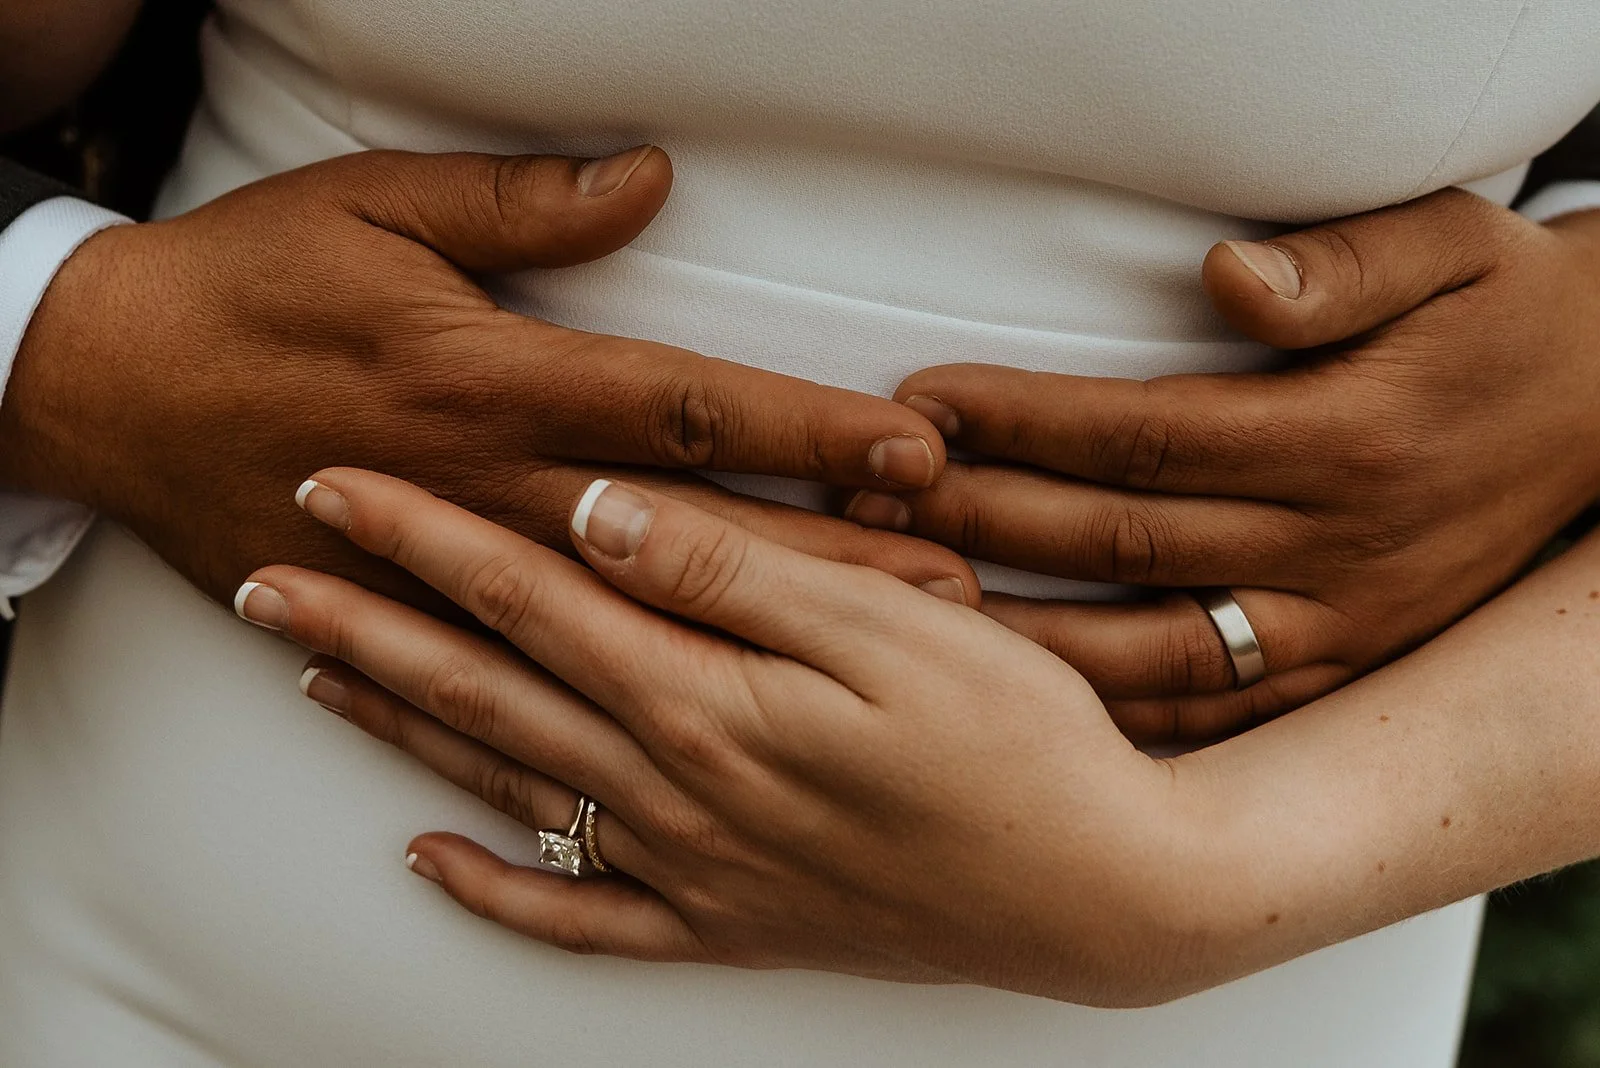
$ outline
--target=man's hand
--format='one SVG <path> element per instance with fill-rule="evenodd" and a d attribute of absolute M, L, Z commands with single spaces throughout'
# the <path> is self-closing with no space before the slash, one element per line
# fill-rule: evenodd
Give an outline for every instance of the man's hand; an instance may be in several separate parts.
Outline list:
<path fill-rule="evenodd" d="M 396 571 L 384 572 L 296 512 L 284 496 L 305 474 L 330 463 L 359 464 L 416 480 L 440 495 L 548 544 L 566 545 L 566 506 L 575 491 L 611 465 L 645 465 L 629 472 L 792 546 L 882 568 L 914 584 L 955 577 L 975 604 L 978 585 L 963 561 L 944 548 L 732 494 L 667 468 L 761 472 L 856 486 L 914 487 L 931 483 L 945 462 L 939 434 L 922 417 L 900 405 L 646 342 L 582 333 L 502 311 L 467 274 L 567 266 L 603 256 L 625 245 L 654 217 L 670 191 L 671 165 L 660 150 L 643 148 L 605 160 L 370 153 L 333 160 L 256 183 L 169 222 L 111 229 L 93 238 L 63 266 L 29 327 L 0 411 L 0 485 L 79 500 L 124 523 L 209 594 L 223 598 L 253 567 L 284 560 L 330 569 L 400 595 L 419 594 Z"/>
<path fill-rule="evenodd" d="M 858 494 L 849 514 L 932 538 L 979 558 L 1069 577 L 1154 587 L 1233 586 L 1264 648 L 1268 675 L 1254 687 L 1235 693 L 1232 666 L 1208 618 L 1187 594 L 1134 605 L 1074 605 L 989 596 L 986 611 L 1049 647 L 1086 674 L 1130 733 L 1140 738 L 1197 737 L 1230 730 L 1333 689 L 1440 630 L 1512 578 L 1550 537 L 1600 494 L 1600 213 L 1572 216 L 1547 229 L 1461 190 L 1259 243 L 1218 245 L 1204 262 L 1203 283 L 1217 309 L 1245 335 L 1304 356 L 1280 373 L 1176 376 L 1145 382 L 1038 374 L 974 365 L 933 368 L 905 380 L 896 395 L 946 429 L 949 443 L 995 461 L 951 465 L 937 485 L 903 500 Z"/>

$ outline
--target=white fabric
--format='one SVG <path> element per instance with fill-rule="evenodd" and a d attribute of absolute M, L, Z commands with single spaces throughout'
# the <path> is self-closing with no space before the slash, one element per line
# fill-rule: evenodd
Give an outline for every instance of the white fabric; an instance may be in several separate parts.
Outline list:
<path fill-rule="evenodd" d="M 227 0 L 206 39 L 207 93 L 162 210 L 175 213 L 261 175 L 364 146 L 599 152 L 650 139 L 672 152 L 678 179 L 670 206 L 635 246 L 597 265 L 493 281 L 507 306 L 596 330 L 650 337 L 855 388 L 885 391 L 912 368 L 955 359 L 1124 376 L 1262 366 L 1268 354 L 1231 336 L 1200 295 L 1197 268 L 1208 246 L 1471 181 L 1504 203 L 1523 166 L 1600 100 L 1600 9 L 1589 0 L 1463 3 L 1459 0 L 865 0 L 851 5 L 702 0 L 616 5 L 556 0 Z M 1439 1068 L 1452 1063 L 1481 904 L 1471 900 L 1160 1009 L 1114 1014 L 973 988 L 912 988 L 809 973 L 750 973 L 572 958 L 516 938 L 457 910 L 399 863 L 408 836 L 435 826 L 473 834 L 513 856 L 528 856 L 530 834 L 303 700 L 295 690 L 300 654 L 206 601 L 122 531 L 106 527 L 25 607 L 0 735 L 0 1060 L 32 1066 L 465 1065 L 1047 1065 Z M 989 571 L 990 587 L 1042 593 L 1064 585 Z M 810 500 L 805 486 L 742 480 L 763 493 Z"/>
<path fill-rule="evenodd" d="M 1600 181 L 1573 181 L 1552 184 L 1536 193 L 1520 206 L 1519 211 L 1531 219 L 1542 223 L 1566 214 L 1600 208 Z"/>
<path fill-rule="evenodd" d="M 43 201 L 25 210 L 0 232 L 0 399 L 4 394 L 14 360 L 37 305 L 62 264 L 91 235 L 126 218 L 79 199 L 63 196 Z M 0 617 L 11 618 L 10 599 L 31 590 L 50 577 L 74 547 L 92 522 L 92 512 L 72 503 L 29 495 L 0 492 Z"/>

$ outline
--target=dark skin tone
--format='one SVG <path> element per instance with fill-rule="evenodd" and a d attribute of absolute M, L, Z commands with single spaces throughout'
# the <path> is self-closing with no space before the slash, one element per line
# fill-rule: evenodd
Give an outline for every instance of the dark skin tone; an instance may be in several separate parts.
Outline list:
<path fill-rule="evenodd" d="M 370 153 L 329 161 L 254 184 L 168 222 L 108 229 L 85 243 L 58 275 L 28 329 L 0 410 L 0 485 L 84 502 L 126 525 L 203 590 L 223 600 L 254 566 L 283 558 L 323 567 L 409 599 L 426 597 L 418 585 L 358 554 L 281 506 L 284 489 L 332 458 L 361 457 L 542 542 L 563 544 L 567 497 L 599 472 L 621 470 L 808 551 L 880 567 L 914 584 L 976 604 L 977 582 L 957 555 L 930 543 L 735 495 L 681 470 L 699 468 L 779 474 L 855 486 L 930 484 L 945 461 L 939 434 L 920 415 L 891 401 L 824 387 L 654 343 L 582 333 L 502 311 L 469 275 L 568 265 L 602 257 L 633 239 L 666 200 L 672 173 L 665 153 L 647 147 L 590 165 L 562 158 Z"/>
<path fill-rule="evenodd" d="M 945 429 L 950 445 L 983 458 L 951 465 L 933 488 L 903 495 L 859 494 L 847 514 L 940 541 L 969 555 L 1047 573 L 1149 588 L 1232 586 L 1262 643 L 1269 675 L 1242 693 L 1212 624 L 1192 598 L 1179 592 L 1132 605 L 1053 603 L 990 595 L 986 611 L 1055 651 L 1089 677 L 1125 730 L 1140 740 L 1198 739 L 1232 731 L 1326 693 L 1437 633 L 1514 577 L 1549 539 L 1600 494 L 1600 212 L 1576 213 L 1541 226 L 1466 192 L 1447 190 L 1415 202 L 1276 238 L 1268 245 L 1218 245 L 1205 260 L 1200 279 L 1216 310 L 1242 334 L 1287 352 L 1283 370 L 1259 374 L 1181 375 L 1144 382 L 1039 374 L 975 365 L 932 368 L 907 378 L 895 395 Z"/>

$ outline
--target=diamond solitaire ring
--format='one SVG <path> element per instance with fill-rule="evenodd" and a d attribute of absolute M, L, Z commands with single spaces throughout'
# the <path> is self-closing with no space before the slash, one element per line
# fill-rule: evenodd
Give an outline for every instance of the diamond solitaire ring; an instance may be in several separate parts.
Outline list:
<path fill-rule="evenodd" d="M 605 870 L 592 862 L 585 841 L 586 837 L 591 836 L 594 802 L 583 795 L 579 795 L 571 823 L 565 832 L 551 829 L 538 831 L 539 853 L 534 865 L 547 871 L 576 878 L 586 877 Z"/>

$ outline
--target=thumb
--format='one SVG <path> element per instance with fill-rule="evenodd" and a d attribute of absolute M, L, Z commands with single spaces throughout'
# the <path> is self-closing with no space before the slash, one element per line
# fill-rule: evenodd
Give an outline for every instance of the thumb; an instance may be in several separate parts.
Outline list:
<path fill-rule="evenodd" d="M 1477 281 L 1491 271 L 1508 242 L 1514 241 L 1532 225 L 1510 211 L 1463 190 L 1447 189 L 1421 199 L 1259 242 L 1228 241 L 1212 247 L 1204 262 L 1201 281 L 1214 306 L 1233 327 L 1253 338 L 1279 348 L 1300 349 L 1342 341 L 1383 324 L 1415 308 L 1435 296 Z"/>
<path fill-rule="evenodd" d="M 532 267 L 562 267 L 598 259 L 626 245 L 648 225 L 666 201 L 672 182 L 672 166 L 663 150 L 642 145 L 606 158 L 590 160 L 551 156 L 500 156 L 471 153 L 423 154 L 388 151 L 362 152 L 333 162 L 341 171 L 335 184 L 341 191 L 341 206 L 369 223 L 428 246 L 466 271 L 503 272 Z"/>

